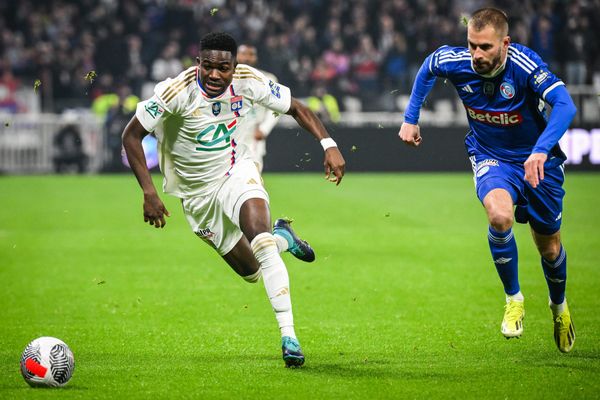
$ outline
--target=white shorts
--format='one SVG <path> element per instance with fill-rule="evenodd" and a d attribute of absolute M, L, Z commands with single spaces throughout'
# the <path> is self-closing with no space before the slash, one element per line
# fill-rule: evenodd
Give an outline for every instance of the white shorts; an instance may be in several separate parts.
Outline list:
<path fill-rule="evenodd" d="M 254 162 L 249 159 L 244 159 L 233 167 L 228 176 L 223 177 L 222 181 L 211 190 L 193 197 L 182 199 L 183 210 L 187 220 L 195 234 L 214 248 L 222 257 L 230 252 L 239 241 L 243 235 L 240 228 L 239 217 L 241 206 L 247 200 L 253 198 L 260 198 L 269 202 L 269 197 L 263 186 L 261 177 Z"/>

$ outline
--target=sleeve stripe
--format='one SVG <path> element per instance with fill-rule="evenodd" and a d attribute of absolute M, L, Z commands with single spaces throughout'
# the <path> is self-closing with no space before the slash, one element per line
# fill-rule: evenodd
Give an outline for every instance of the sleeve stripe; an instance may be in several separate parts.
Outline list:
<path fill-rule="evenodd" d="M 177 79 L 162 93 L 161 98 L 165 99 L 171 94 L 173 90 L 177 90 L 178 87 L 183 83 L 187 83 L 190 79 L 195 78 L 195 71 L 189 71 L 184 75 L 183 80 L 181 80 Z"/>
<path fill-rule="evenodd" d="M 429 66 L 429 70 L 432 75 L 433 73 L 432 68 L 432 64 L 435 57 L 437 57 L 437 55 L 435 54 L 430 57 Z"/>
<path fill-rule="evenodd" d="M 513 62 L 524 70 L 527 74 L 530 74 L 534 71 L 527 67 L 518 60 L 512 56 L 510 57 Z"/>
<path fill-rule="evenodd" d="M 524 54 L 513 48 L 509 48 L 509 52 L 513 58 L 517 59 L 532 70 L 536 69 L 539 66 L 535 63 L 528 57 Z"/>
<path fill-rule="evenodd" d="M 535 62 L 528 56 L 525 53 L 515 49 L 513 49 L 518 55 L 521 58 L 530 64 L 534 69 L 538 67 L 539 65 Z"/>
<path fill-rule="evenodd" d="M 547 94 L 554 89 L 559 86 L 564 86 L 564 82 L 560 81 L 557 81 L 546 89 L 542 94 L 542 98 L 545 100 Z"/>
<path fill-rule="evenodd" d="M 448 53 L 442 54 L 439 56 L 439 60 L 447 59 L 452 58 L 459 58 L 467 56 L 471 57 L 469 52 L 461 52 L 459 53 L 453 53 L 455 54 Z"/>
<path fill-rule="evenodd" d="M 455 59 L 447 59 L 439 61 L 439 65 L 450 62 L 471 61 L 471 57 L 469 56 L 467 57 L 466 57 Z"/>
<path fill-rule="evenodd" d="M 186 87 L 195 80 L 195 77 L 191 77 L 186 80 L 186 81 L 182 82 L 175 87 L 174 86 L 172 91 L 163 99 L 165 103 L 166 104 L 167 104 L 171 101 Z"/>
<path fill-rule="evenodd" d="M 263 82 L 263 80 L 258 76 L 254 74 L 248 73 L 244 73 L 242 74 L 236 74 L 232 77 L 235 79 L 245 79 L 252 78 L 258 80 L 259 82 Z"/>
<path fill-rule="evenodd" d="M 168 96 L 168 92 L 178 86 L 183 82 L 187 81 L 189 79 L 193 76 L 195 76 L 195 74 L 193 71 L 189 71 L 184 75 L 183 79 L 175 79 L 163 93 L 161 97 L 164 97 Z"/>
<path fill-rule="evenodd" d="M 165 90 L 163 101 L 167 104 L 175 97 L 186 87 L 195 80 L 193 77 L 189 78 L 185 81 L 181 82 L 174 86 L 168 89 L 169 93 L 168 94 Z"/>

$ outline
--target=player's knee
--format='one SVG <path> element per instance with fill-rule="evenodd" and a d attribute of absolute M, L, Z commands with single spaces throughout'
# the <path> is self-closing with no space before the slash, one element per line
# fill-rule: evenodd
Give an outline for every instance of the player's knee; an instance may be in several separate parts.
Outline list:
<path fill-rule="evenodd" d="M 552 261 L 556 260 L 559 257 L 561 249 L 561 245 L 559 241 L 553 242 L 555 241 L 543 245 L 543 247 L 538 247 L 540 254 L 545 260 Z"/>
<path fill-rule="evenodd" d="M 512 212 L 507 211 L 503 210 L 488 210 L 488 214 L 489 222 L 493 229 L 498 232 L 505 232 L 511 228 L 514 222 L 514 218 Z"/>

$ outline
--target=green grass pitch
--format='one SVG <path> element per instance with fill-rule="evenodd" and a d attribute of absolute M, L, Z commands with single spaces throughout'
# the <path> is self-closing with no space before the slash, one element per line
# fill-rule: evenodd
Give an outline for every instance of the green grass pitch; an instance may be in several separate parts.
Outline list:
<path fill-rule="evenodd" d="M 273 218 L 290 216 L 298 233 L 311 242 L 317 253 L 317 262 L 306 265 L 284 254 L 289 273 L 297 333 L 308 359 L 302 369 L 285 369 L 281 358 L 279 333 L 262 284 L 251 285 L 238 278 L 210 248 L 189 231 L 177 199 L 163 196 L 172 215 L 163 231 L 143 224 L 141 194 L 133 176 L 0 177 L 0 398 L 106 399 L 129 398 L 435 398 L 545 399 L 598 398 L 600 391 L 600 174 L 572 174 L 567 174 L 563 237 L 569 259 L 568 295 L 578 335 L 574 350 L 565 356 L 555 348 L 545 282 L 527 226 L 515 227 L 520 253 L 520 273 L 527 311 L 523 338 L 504 340 L 499 331 L 503 308 L 503 292 L 488 252 L 485 215 L 475 197 L 470 174 L 348 174 L 339 188 L 315 174 L 266 174 L 265 181 L 271 197 Z M 76 362 L 74 377 L 65 388 L 56 390 L 30 389 L 19 374 L 19 355 L 30 340 L 45 335 L 58 337 L 71 345 Z"/>

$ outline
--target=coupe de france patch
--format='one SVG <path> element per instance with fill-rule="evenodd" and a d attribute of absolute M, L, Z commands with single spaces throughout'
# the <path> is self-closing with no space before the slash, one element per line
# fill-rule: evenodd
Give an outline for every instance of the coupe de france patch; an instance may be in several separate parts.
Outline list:
<path fill-rule="evenodd" d="M 145 105 L 145 111 L 154 119 L 162 114 L 163 114 L 164 110 L 163 108 L 159 106 L 157 102 L 156 102 L 152 100 Z"/>
<path fill-rule="evenodd" d="M 230 99 L 231 104 L 231 111 L 233 112 L 237 112 L 241 110 L 243 106 L 243 97 L 241 96 L 235 96 Z"/>
<path fill-rule="evenodd" d="M 218 116 L 220 114 L 221 110 L 221 104 L 220 102 L 216 102 L 212 104 L 212 112 L 214 116 Z"/>
<path fill-rule="evenodd" d="M 500 86 L 500 92 L 502 96 L 506 99 L 511 99 L 513 98 L 515 94 L 515 90 L 513 86 L 509 83 L 507 82 L 503 82 Z"/>

